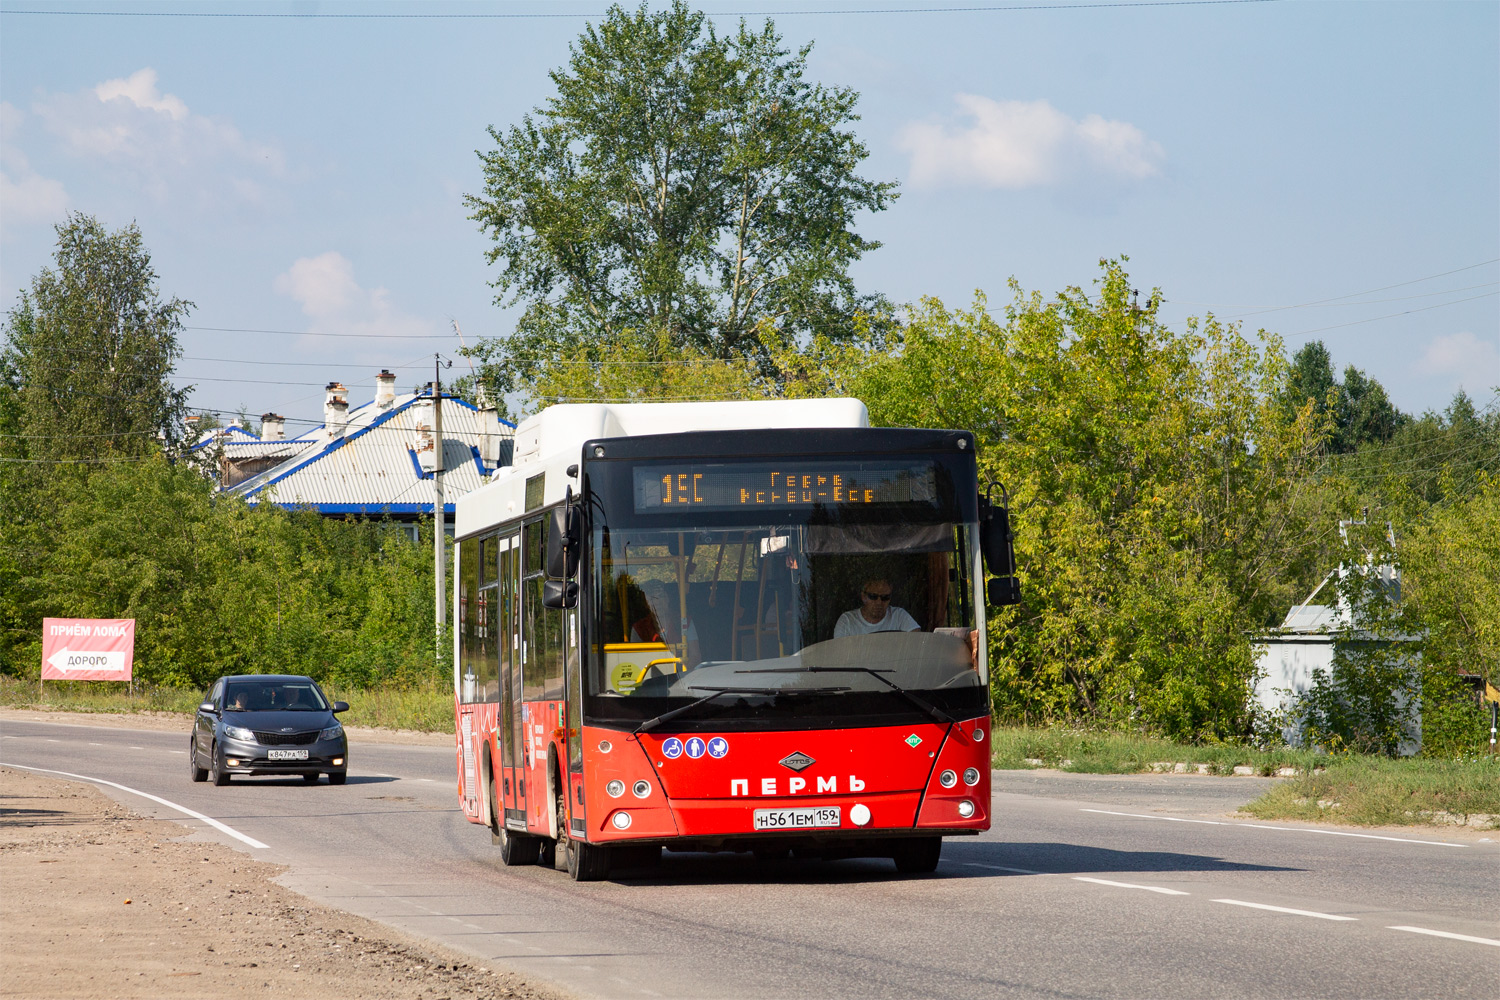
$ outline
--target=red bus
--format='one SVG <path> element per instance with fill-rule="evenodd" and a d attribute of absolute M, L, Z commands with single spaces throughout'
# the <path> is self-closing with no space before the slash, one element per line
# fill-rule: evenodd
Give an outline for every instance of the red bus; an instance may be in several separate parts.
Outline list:
<path fill-rule="evenodd" d="M 887 857 L 903 872 L 932 872 L 945 836 L 977 834 L 990 826 L 989 703 L 984 608 L 1018 599 L 1006 509 L 978 494 L 973 436 L 967 431 L 869 428 L 863 403 L 845 400 L 553 406 L 519 425 L 511 465 L 457 503 L 454 623 L 458 795 L 466 817 L 489 827 L 503 864 L 550 863 L 583 881 L 660 859 L 661 850 L 750 852 L 759 857 Z"/>

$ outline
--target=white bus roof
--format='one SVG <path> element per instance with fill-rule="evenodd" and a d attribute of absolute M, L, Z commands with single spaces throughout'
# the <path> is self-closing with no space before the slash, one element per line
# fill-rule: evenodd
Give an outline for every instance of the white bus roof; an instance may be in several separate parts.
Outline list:
<path fill-rule="evenodd" d="M 544 473 L 542 507 L 560 501 L 568 484 L 565 468 L 580 461 L 583 443 L 595 439 L 720 430 L 836 428 L 868 428 L 868 412 L 862 401 L 852 398 L 825 399 L 605 404 L 557 404 L 521 421 L 514 434 L 513 466 L 499 468 L 489 483 L 461 498 L 456 505 L 455 535 L 462 537 L 519 515 L 524 509 L 525 481 Z"/>

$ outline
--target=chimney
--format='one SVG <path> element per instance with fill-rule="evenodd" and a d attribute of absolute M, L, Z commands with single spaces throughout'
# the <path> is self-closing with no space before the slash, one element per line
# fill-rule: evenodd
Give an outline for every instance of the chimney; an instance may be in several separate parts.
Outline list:
<path fill-rule="evenodd" d="M 481 464 L 488 470 L 493 470 L 499 467 L 503 440 L 510 435 L 503 435 L 496 407 L 490 402 L 482 385 L 478 391 L 479 412 L 477 413 L 481 440 L 480 444 Z"/>
<path fill-rule="evenodd" d="M 285 418 L 281 415 L 273 413 L 266 413 L 261 415 L 261 440 L 284 440 L 284 422 Z"/>
<path fill-rule="evenodd" d="M 382 410 L 387 409 L 393 404 L 395 397 L 395 385 L 396 375 L 383 368 L 376 376 L 376 383 L 375 404 L 377 408 Z"/>
<path fill-rule="evenodd" d="M 328 383 L 325 387 L 326 392 L 324 411 L 326 429 L 331 436 L 339 436 L 343 434 L 347 424 L 348 405 L 346 387 L 337 381 Z"/>

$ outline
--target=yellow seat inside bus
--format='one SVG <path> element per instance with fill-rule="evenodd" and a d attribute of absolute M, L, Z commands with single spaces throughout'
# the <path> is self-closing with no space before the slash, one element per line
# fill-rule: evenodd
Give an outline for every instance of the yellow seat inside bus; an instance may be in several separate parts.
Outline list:
<path fill-rule="evenodd" d="M 655 675 L 677 673 L 683 669 L 682 659 L 670 650 L 667 644 L 660 642 L 623 642 L 604 644 L 608 686 L 606 692 L 621 695 L 630 695 L 643 680 Z"/>

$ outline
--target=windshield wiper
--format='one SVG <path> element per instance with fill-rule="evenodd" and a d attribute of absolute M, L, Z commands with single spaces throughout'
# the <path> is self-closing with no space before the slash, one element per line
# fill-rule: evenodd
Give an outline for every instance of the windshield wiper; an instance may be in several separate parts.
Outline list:
<path fill-rule="evenodd" d="M 894 691 L 922 710 L 938 722 L 952 726 L 958 725 L 958 721 L 947 713 L 907 690 L 888 678 L 884 677 L 880 671 L 874 668 L 855 666 L 844 667 L 781 667 L 736 671 L 736 673 L 810 673 L 857 672 L 866 673 L 887 685 Z"/>
<path fill-rule="evenodd" d="M 640 724 L 633 732 L 637 735 L 643 733 L 727 693 L 744 694 L 762 694 L 777 695 L 793 693 L 798 694 L 819 694 L 836 693 L 848 691 L 848 687 L 831 687 L 787 690 L 749 687 L 728 687 L 716 688 L 694 686 L 690 689 L 708 691 L 709 694 L 686 705 L 662 714 Z"/>

